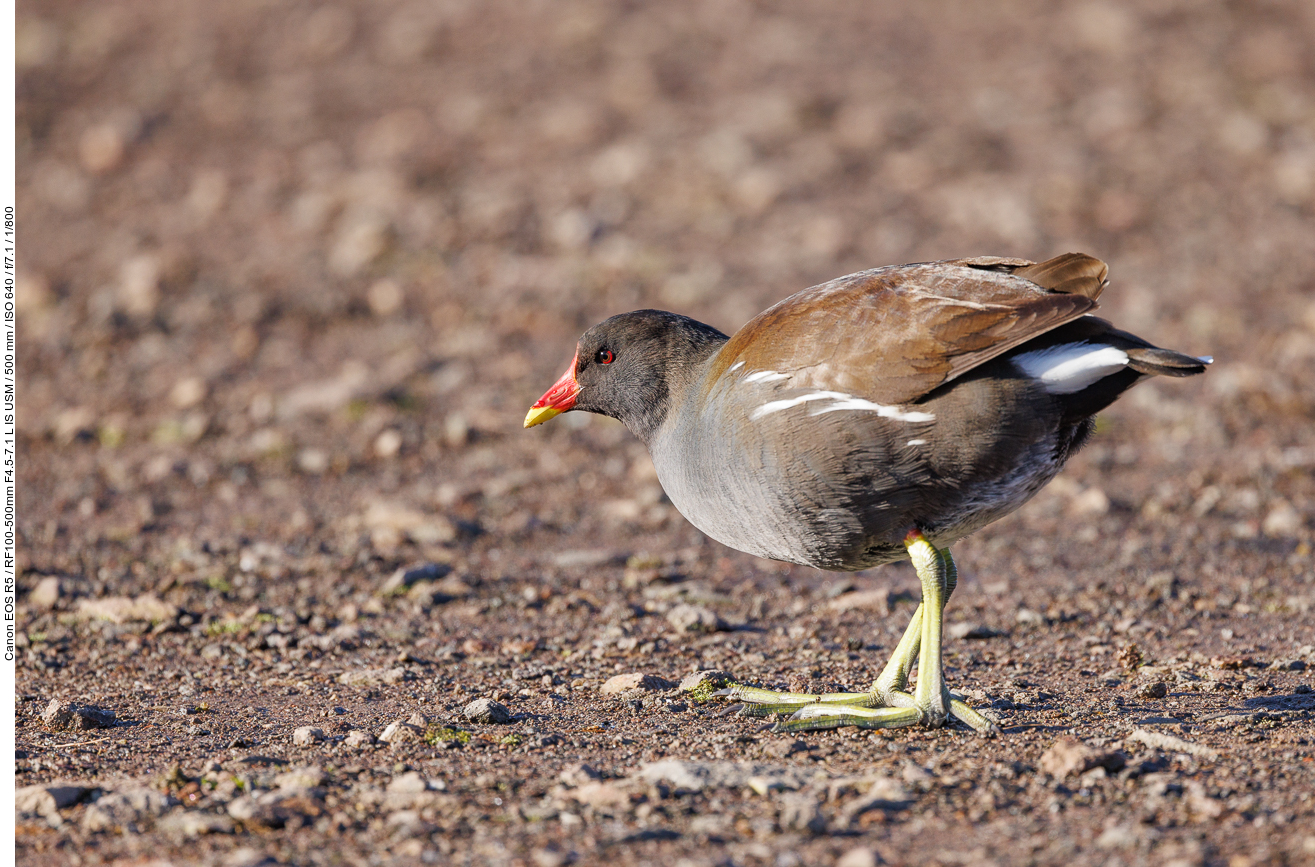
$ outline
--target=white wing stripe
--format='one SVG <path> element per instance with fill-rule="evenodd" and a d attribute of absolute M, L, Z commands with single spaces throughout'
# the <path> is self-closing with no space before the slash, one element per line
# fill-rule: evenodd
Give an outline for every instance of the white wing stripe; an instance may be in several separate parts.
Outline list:
<path fill-rule="evenodd" d="M 755 409 L 751 414 L 751 420 L 757 420 L 767 415 L 813 401 L 826 400 L 834 401 L 833 405 L 821 407 L 809 413 L 813 416 L 835 411 L 868 411 L 877 413 L 879 416 L 907 422 L 925 422 L 934 420 L 935 416 L 930 413 L 906 410 L 897 407 L 882 405 L 843 393 L 828 391 L 817 391 L 790 398 L 768 402 Z"/>

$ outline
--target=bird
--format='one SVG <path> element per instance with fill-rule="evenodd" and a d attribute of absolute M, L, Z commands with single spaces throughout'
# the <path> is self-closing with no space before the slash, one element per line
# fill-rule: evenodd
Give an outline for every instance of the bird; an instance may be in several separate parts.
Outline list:
<path fill-rule="evenodd" d="M 530 409 L 523 424 L 531 428 L 567 411 L 584 411 L 616 418 L 647 446 L 663 489 L 680 514 L 711 539 L 755 556 L 834 571 L 856 571 L 904 559 L 913 561 L 922 598 L 890 659 L 867 691 L 804 695 L 734 683 L 719 694 L 755 716 L 778 716 L 777 731 L 944 725 L 953 717 L 984 736 L 998 735 L 997 725 L 946 687 L 942 662 L 943 610 L 958 581 L 950 545 L 1022 506 L 1058 473 L 1094 431 L 1094 416 L 1136 383 L 1153 376 L 1184 377 L 1202 373 L 1213 360 L 1160 348 L 1092 314 L 1108 281 L 1108 265 L 1083 253 L 1067 253 L 1039 263 L 1013 257 L 977 257 L 873 268 L 806 289 L 776 303 L 730 335 L 686 316 L 654 309 L 614 315 L 583 333 L 566 371 Z M 908 686 L 917 662 L 916 687 Z"/>

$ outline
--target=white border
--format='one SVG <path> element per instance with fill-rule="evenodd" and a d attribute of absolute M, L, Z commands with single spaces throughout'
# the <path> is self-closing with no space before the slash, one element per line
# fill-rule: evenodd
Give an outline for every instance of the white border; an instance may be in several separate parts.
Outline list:
<path fill-rule="evenodd" d="M 16 699 L 15 666 L 16 557 L 15 473 L 17 464 L 14 396 L 17 388 L 14 344 L 15 328 L 15 226 L 5 222 L 16 218 L 15 141 L 16 119 L 16 57 L 15 52 L 16 0 L 0 0 L 0 21 L 9 21 L 9 26 L 0 26 L 0 252 L 3 262 L 0 308 L 4 311 L 0 341 L 4 362 L 0 375 L 0 476 L 3 493 L 3 552 L 0 556 L 3 572 L 0 588 L 0 608 L 3 612 L 0 646 L 5 650 L 0 655 L 0 771 L 0 841 L 10 840 L 16 849 L 15 784 Z"/>

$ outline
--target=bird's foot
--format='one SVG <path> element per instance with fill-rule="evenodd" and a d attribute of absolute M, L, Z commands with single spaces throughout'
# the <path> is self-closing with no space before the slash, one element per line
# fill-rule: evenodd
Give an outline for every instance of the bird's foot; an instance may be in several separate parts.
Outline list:
<path fill-rule="evenodd" d="M 776 714 L 790 714 L 775 724 L 773 732 L 799 732 L 830 729 L 848 726 L 872 729 L 905 727 L 922 724 L 929 728 L 939 728 L 952 716 L 987 738 L 999 732 L 990 720 L 947 691 L 940 702 L 925 702 L 926 707 L 921 707 L 915 695 L 899 690 L 890 690 L 883 695 L 875 692 L 814 694 L 782 692 L 737 685 L 713 695 L 742 703 L 743 715 L 760 717 Z"/>

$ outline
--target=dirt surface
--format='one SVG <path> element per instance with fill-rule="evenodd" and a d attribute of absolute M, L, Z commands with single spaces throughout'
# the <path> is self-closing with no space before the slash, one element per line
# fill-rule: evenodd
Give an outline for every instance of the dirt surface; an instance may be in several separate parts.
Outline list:
<path fill-rule="evenodd" d="M 1305 0 L 1236 3 L 504 2 L 73 2 L 19 2 L 20 458 L 19 859 L 21 863 L 576 864 L 1294 864 L 1315 862 L 1315 628 L 1315 6 Z M 917 581 L 906 563 L 846 577 L 756 560 L 705 540 L 665 500 L 644 449 L 615 422 L 571 415 L 523 432 L 526 407 L 561 374 L 580 330 L 610 314 L 644 306 L 675 309 L 730 331 L 770 303 L 810 284 L 873 265 L 982 254 L 1042 257 L 1082 249 L 1112 264 L 1104 315 L 1162 345 L 1218 359 L 1205 377 L 1142 385 L 1102 416 L 1097 438 L 1034 503 L 956 547 L 962 578 L 949 610 L 948 679 L 1001 721 L 1003 736 L 988 742 L 962 729 L 779 735 L 673 683 L 701 668 L 773 688 L 866 687 L 914 609 Z M 483 697 L 507 708 L 508 722 L 472 722 L 464 708 Z"/>

